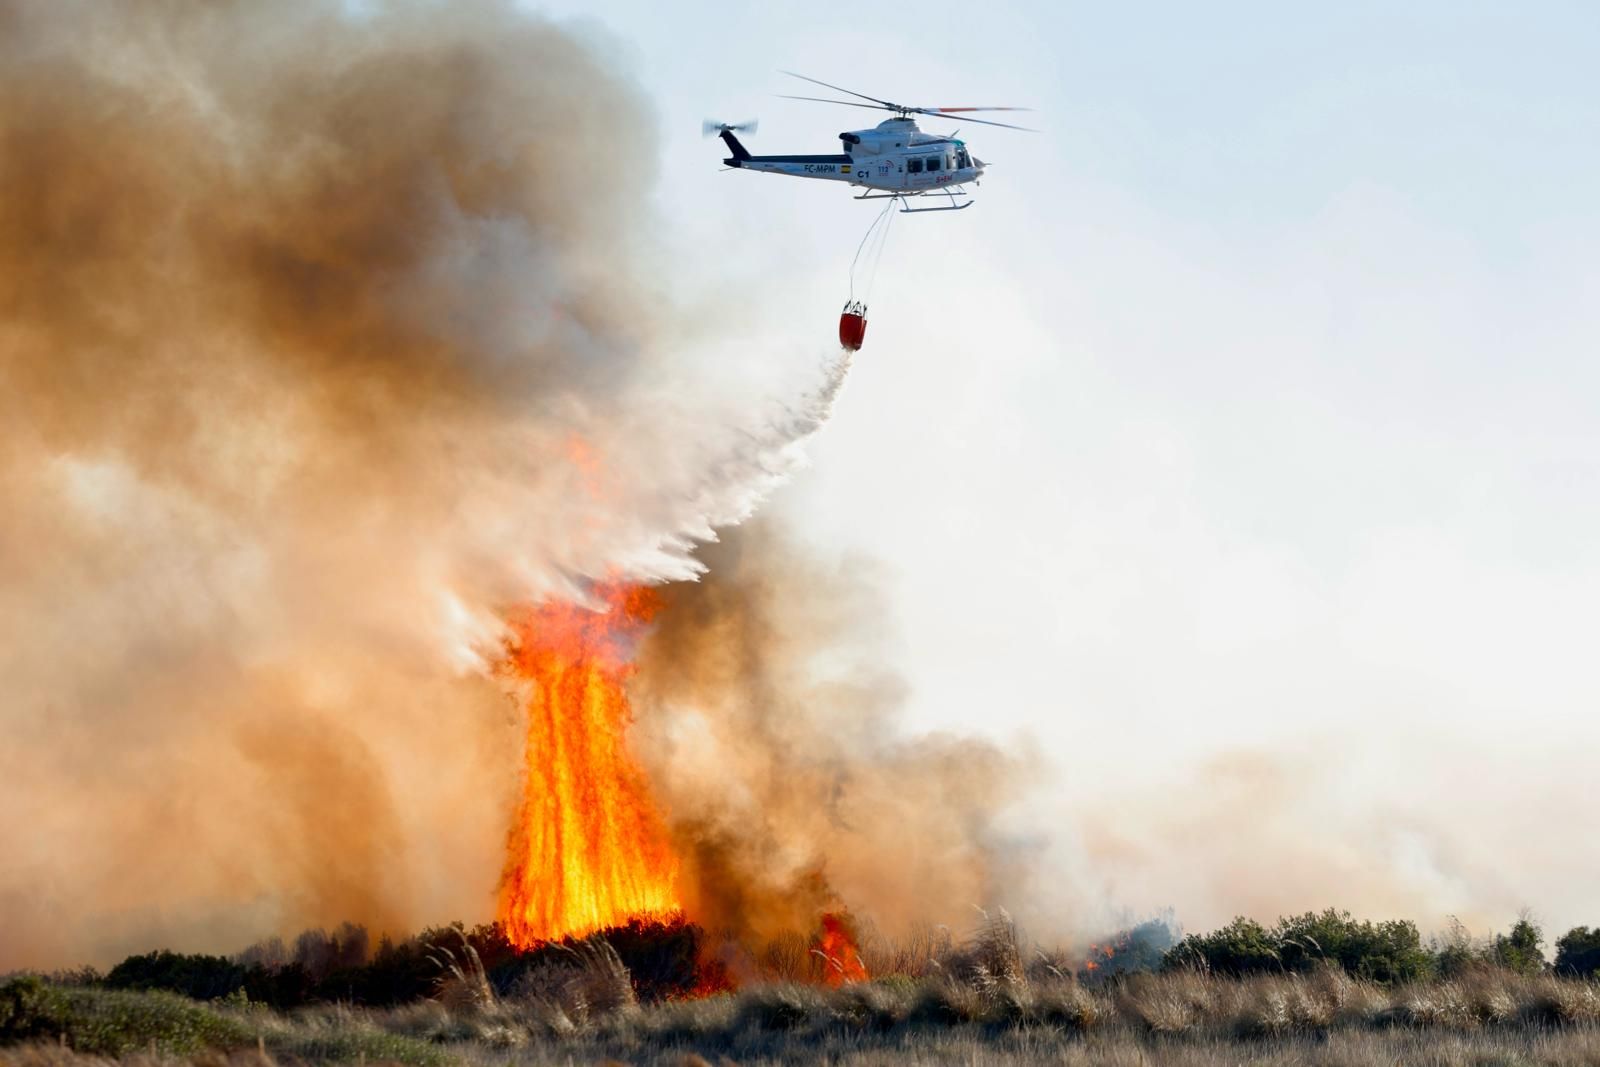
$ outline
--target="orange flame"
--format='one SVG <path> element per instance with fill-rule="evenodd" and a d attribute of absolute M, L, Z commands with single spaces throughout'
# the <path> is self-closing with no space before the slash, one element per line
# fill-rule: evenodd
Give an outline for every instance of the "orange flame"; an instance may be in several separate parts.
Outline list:
<path fill-rule="evenodd" d="M 851 982 L 864 981 L 868 978 L 868 973 L 860 958 L 853 934 L 845 916 L 826 912 L 821 919 L 821 929 L 815 950 L 822 958 L 824 964 L 823 979 L 827 985 L 837 987 Z"/>
<path fill-rule="evenodd" d="M 625 734 L 632 717 L 625 687 L 635 668 L 631 660 L 633 642 L 658 608 L 657 596 L 645 588 L 608 583 L 594 591 L 605 607 L 598 611 L 572 604 L 548 603 L 528 610 L 512 621 L 515 634 L 504 670 L 531 683 L 525 756 L 527 771 L 522 798 L 509 838 L 507 862 L 502 876 L 498 912 L 508 938 L 518 948 L 617 926 L 636 918 L 665 921 L 681 911 L 676 887 L 679 868 L 664 821 L 651 800 L 645 776 L 626 749 Z"/>
<path fill-rule="evenodd" d="M 1126 947 L 1126 944 L 1090 944 L 1084 964 L 1084 971 L 1090 974 L 1100 969 L 1103 964 L 1115 958 L 1120 948 Z"/>

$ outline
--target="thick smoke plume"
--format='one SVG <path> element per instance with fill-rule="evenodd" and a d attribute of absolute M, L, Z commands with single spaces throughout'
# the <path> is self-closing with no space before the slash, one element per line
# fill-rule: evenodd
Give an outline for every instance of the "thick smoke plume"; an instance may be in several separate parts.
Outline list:
<path fill-rule="evenodd" d="M 996 813 L 1017 797 L 1019 765 L 998 750 L 974 739 L 911 733 L 902 721 L 904 686 L 884 665 L 894 658 L 880 622 L 887 615 L 873 568 L 863 560 L 833 564 L 812 557 L 765 522 L 756 522 L 702 553 L 710 571 L 700 582 L 665 588 L 661 616 L 642 650 L 633 696 L 640 718 L 635 742 L 670 815 L 687 866 L 690 913 L 747 946 L 815 925 L 819 913 L 843 906 L 895 939 L 934 923 L 971 924 L 974 906 L 1011 899 L 1010 845 L 996 832 Z"/>
<path fill-rule="evenodd" d="M 482 667 L 498 644 L 501 608 L 549 595 L 579 595 L 588 578 L 687 579 L 702 569 L 690 552 L 718 526 L 742 519 L 793 460 L 793 444 L 820 425 L 846 368 L 821 364 L 803 397 L 785 406 L 719 391 L 688 357 L 695 335 L 646 280 L 656 259 L 645 208 L 653 129 L 637 93 L 604 68 L 601 43 L 497 3 L 393 4 L 360 15 L 328 2 L 0 0 L 0 708 L 1 968 L 111 959 L 128 950 L 233 948 L 267 932 L 352 919 L 392 929 L 490 914 L 520 750 L 516 707 Z"/>

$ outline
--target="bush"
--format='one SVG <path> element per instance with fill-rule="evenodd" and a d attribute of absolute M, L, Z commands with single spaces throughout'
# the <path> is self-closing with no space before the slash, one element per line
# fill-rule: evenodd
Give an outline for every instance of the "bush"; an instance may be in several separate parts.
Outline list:
<path fill-rule="evenodd" d="M 1556 941 L 1555 969 L 1560 973 L 1585 977 L 1600 976 L 1600 926 L 1592 930 L 1585 925 L 1571 929 Z"/>
<path fill-rule="evenodd" d="M 1175 944 L 1177 928 L 1174 913 L 1170 910 L 1090 945 L 1081 966 L 1073 969 L 1079 982 L 1089 983 L 1102 982 L 1123 974 L 1155 971 L 1160 967 L 1163 957 Z M 1068 969 L 1057 965 L 1055 961 L 1040 952 L 1039 959 L 1030 964 L 1030 968 L 1064 976 Z"/>
<path fill-rule="evenodd" d="M 1308 973 L 1324 961 L 1337 962 L 1348 974 L 1386 983 L 1413 981 L 1433 974 L 1434 958 L 1423 946 L 1418 928 L 1411 921 L 1359 922 L 1346 913 L 1332 909 L 1281 919 L 1269 930 L 1256 921 L 1241 917 L 1211 934 L 1188 936 L 1162 958 L 1163 970 L 1201 968 L 1232 977 L 1281 971 Z"/>
<path fill-rule="evenodd" d="M 163 991 L 139 991 L 55 987 L 36 978 L 19 978 L 0 985 L 0 1045 L 31 1041 L 62 1041 L 77 1051 L 117 1057 L 133 1051 L 151 1050 L 172 1055 L 190 1055 L 207 1050 L 225 1050 L 253 1044 L 257 1035 L 246 1023 L 174 993 Z"/>
<path fill-rule="evenodd" d="M 519 956 L 496 926 L 482 926 L 469 930 L 459 925 L 427 929 L 417 936 L 396 942 L 384 936 L 369 957 L 366 929 L 346 923 L 331 935 L 315 929 L 297 937 L 292 960 L 280 940 L 272 939 L 249 948 L 237 958 L 250 964 L 244 973 L 243 988 L 251 1000 L 284 1010 L 319 1002 L 355 1004 L 370 1007 L 396 1006 L 433 996 L 443 976 L 438 945 L 447 945 L 458 951 L 462 940 L 475 951 L 494 980 L 494 968 L 506 966 Z"/>
<path fill-rule="evenodd" d="M 1207 934 L 1193 934 L 1186 937 L 1162 957 L 1162 970 L 1170 971 L 1188 968 L 1199 968 L 1226 975 L 1237 976 L 1281 970 L 1283 965 L 1276 946 L 1277 939 L 1256 921 L 1241 916 L 1226 926 Z"/>
<path fill-rule="evenodd" d="M 311 1000 L 314 982 L 301 964 L 291 963 L 271 970 L 263 966 L 252 966 L 246 971 L 244 991 L 251 1002 L 268 1005 L 276 1009 L 285 1011 L 305 1005 Z"/>
<path fill-rule="evenodd" d="M 1459 978 L 1489 966 L 1493 947 L 1479 942 L 1459 919 L 1451 916 L 1447 930 L 1431 939 L 1430 950 L 1434 956 L 1436 974 L 1443 979 Z"/>
<path fill-rule="evenodd" d="M 145 990 L 166 990 L 182 994 L 196 1000 L 210 1000 L 228 995 L 245 986 L 246 972 L 244 967 L 220 956 L 182 955 L 165 950 L 129 957 L 118 964 L 105 976 L 104 985 L 114 989 Z"/>
<path fill-rule="evenodd" d="M 1494 960 L 1501 966 L 1521 974 L 1536 974 L 1543 971 L 1545 963 L 1542 947 L 1542 931 L 1526 915 L 1516 923 L 1508 935 L 1500 935 L 1495 938 L 1492 950 Z"/>
<path fill-rule="evenodd" d="M 665 923 L 634 919 L 624 926 L 608 929 L 600 935 L 629 975 L 638 999 L 648 1002 L 688 996 L 706 988 L 720 988 L 713 975 L 702 971 L 704 933 L 700 927 L 680 919 Z M 575 954 L 586 951 L 587 939 L 572 939 L 546 944 L 521 952 L 507 946 L 503 952 L 494 944 L 485 945 L 474 932 L 468 938 L 480 954 L 495 991 L 502 996 L 514 992 L 530 972 L 569 966 Z"/>
<path fill-rule="evenodd" d="M 1330 909 L 1319 914 L 1311 913 L 1280 920 L 1273 932 L 1280 945 L 1286 968 L 1298 972 L 1310 971 L 1320 959 L 1336 961 L 1348 974 L 1385 983 L 1408 982 L 1431 976 L 1435 960 L 1423 946 L 1418 928 L 1410 920 L 1393 920 L 1376 923 L 1354 920 L 1349 913 Z"/>

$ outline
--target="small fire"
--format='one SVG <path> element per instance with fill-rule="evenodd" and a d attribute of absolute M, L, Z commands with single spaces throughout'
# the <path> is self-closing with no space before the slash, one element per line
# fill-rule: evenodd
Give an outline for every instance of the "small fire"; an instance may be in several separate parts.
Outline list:
<path fill-rule="evenodd" d="M 648 589 L 616 583 L 595 589 L 602 611 L 565 603 L 549 603 L 527 610 L 511 621 L 515 633 L 503 671 L 532 683 L 527 709 L 526 776 L 520 805 L 510 834 L 497 911 L 508 938 L 518 948 L 618 926 L 634 919 L 668 921 L 682 910 L 676 887 L 680 865 L 671 847 L 666 825 L 651 799 L 646 778 L 627 750 L 625 735 L 632 717 L 625 684 L 633 673 L 632 644 L 657 610 L 657 597 Z"/>
<path fill-rule="evenodd" d="M 867 980 L 869 974 L 861 960 L 855 940 L 846 917 L 828 912 L 821 917 L 821 929 L 814 952 L 821 957 L 824 966 L 823 979 L 827 985 L 837 987 L 847 983 Z"/>
<path fill-rule="evenodd" d="M 1084 963 L 1084 971 L 1091 975 L 1102 968 L 1102 966 L 1115 958 L 1119 950 L 1127 947 L 1127 938 L 1124 934 L 1116 943 L 1096 944 L 1091 944 L 1088 949 L 1087 956 Z"/>

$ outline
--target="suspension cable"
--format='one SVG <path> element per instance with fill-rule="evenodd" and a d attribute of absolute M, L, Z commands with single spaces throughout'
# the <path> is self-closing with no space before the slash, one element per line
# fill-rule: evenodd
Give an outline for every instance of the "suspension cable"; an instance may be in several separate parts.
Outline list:
<path fill-rule="evenodd" d="M 871 286 L 876 274 L 878 262 L 881 258 L 886 241 L 889 227 L 891 211 L 898 202 L 899 197 L 890 199 L 878 216 L 869 227 L 860 242 L 850 268 L 850 302 L 855 302 L 856 269 L 861 259 L 863 251 L 867 249 L 869 241 L 877 235 L 867 259 L 868 267 L 864 295 L 870 296 Z"/>

